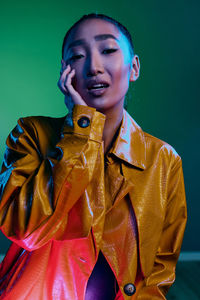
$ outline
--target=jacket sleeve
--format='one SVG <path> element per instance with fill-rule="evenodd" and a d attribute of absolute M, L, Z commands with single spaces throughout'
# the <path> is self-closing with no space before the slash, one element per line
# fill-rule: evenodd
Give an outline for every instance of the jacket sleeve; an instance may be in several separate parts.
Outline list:
<path fill-rule="evenodd" d="M 178 155 L 170 168 L 167 184 L 167 202 L 166 213 L 162 232 L 153 267 L 151 274 L 142 281 L 142 285 L 137 296 L 136 300 L 165 299 L 168 290 L 175 280 L 175 271 L 176 265 L 180 252 L 183 237 L 186 223 L 187 214 L 184 183 L 181 158 Z"/>
<path fill-rule="evenodd" d="M 80 197 L 91 180 L 93 176 L 95 165 L 99 151 L 102 151 L 102 134 L 105 120 L 105 116 L 91 107 L 76 105 L 73 111 L 73 126 L 64 125 L 61 138 L 53 149 L 49 149 L 49 153 L 44 157 L 40 150 L 40 146 L 42 142 L 38 137 L 40 135 L 41 140 L 42 135 L 37 130 L 32 118 L 19 119 L 18 124 L 8 137 L 7 142 L 7 149 L 5 153 L 0 179 L 0 224 L 2 232 L 11 240 L 27 250 L 33 250 L 42 246 L 51 239 L 61 239 L 66 227 L 69 211 Z M 80 118 L 83 122 L 83 126 L 81 126 Z"/>

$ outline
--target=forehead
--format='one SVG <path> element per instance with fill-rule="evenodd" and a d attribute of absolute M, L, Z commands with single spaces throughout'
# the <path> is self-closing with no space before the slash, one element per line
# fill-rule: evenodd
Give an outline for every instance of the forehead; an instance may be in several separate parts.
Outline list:
<path fill-rule="evenodd" d="M 71 31 L 67 40 L 67 44 L 75 40 L 80 39 L 86 39 L 93 38 L 97 35 L 106 34 L 110 34 L 117 38 L 117 39 L 121 39 L 122 38 L 122 34 L 116 25 L 108 21 L 101 19 L 89 19 L 83 21 L 79 24 Z"/>

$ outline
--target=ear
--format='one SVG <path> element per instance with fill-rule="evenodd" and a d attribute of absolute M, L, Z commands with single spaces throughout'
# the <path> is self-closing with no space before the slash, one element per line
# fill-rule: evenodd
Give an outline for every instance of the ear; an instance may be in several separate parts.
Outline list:
<path fill-rule="evenodd" d="M 140 63 L 138 55 L 134 55 L 133 59 L 132 60 L 131 72 L 129 81 L 130 80 L 131 81 L 135 81 L 139 78 L 140 72 Z"/>

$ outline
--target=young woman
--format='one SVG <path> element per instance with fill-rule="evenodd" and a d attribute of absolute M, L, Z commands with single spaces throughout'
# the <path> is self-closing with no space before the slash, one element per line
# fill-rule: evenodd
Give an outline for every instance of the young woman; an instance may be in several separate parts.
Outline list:
<path fill-rule="evenodd" d="M 33 117 L 21 118 L 7 140 L 7 148 L 2 168 L 1 181 L 0 223 L 2 232 L 13 242 L 1 265 L 0 299 L 54 300 L 59 299 L 81 300 L 126 299 L 165 299 L 167 291 L 175 279 L 175 267 L 180 251 L 186 220 L 186 207 L 181 158 L 170 145 L 144 132 L 124 109 L 124 99 L 131 81 L 135 81 L 139 76 L 140 65 L 138 57 L 135 53 L 130 35 L 125 27 L 106 15 L 90 14 L 83 17 L 71 27 L 64 39 L 62 53 L 62 67 L 58 86 L 64 94 L 69 113 L 64 118 Z"/>

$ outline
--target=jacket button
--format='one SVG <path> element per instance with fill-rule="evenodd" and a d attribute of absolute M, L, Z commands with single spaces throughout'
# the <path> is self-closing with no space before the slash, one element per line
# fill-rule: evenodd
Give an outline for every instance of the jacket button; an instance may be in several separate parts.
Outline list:
<path fill-rule="evenodd" d="M 89 126 L 90 124 L 90 119 L 87 117 L 82 117 L 78 120 L 77 124 L 78 122 L 78 124 L 81 128 L 85 128 Z"/>
<path fill-rule="evenodd" d="M 136 288 L 134 284 L 130 283 L 126 284 L 124 287 L 124 291 L 126 295 L 131 296 L 136 292 Z"/>

